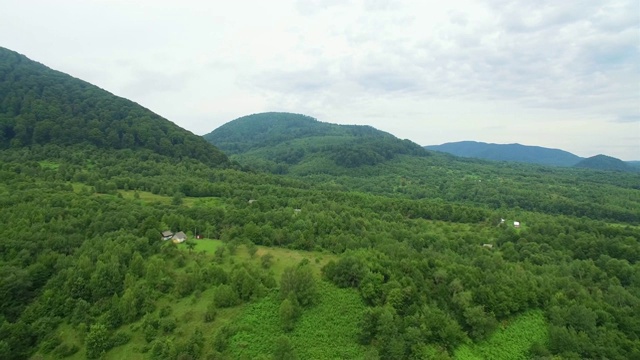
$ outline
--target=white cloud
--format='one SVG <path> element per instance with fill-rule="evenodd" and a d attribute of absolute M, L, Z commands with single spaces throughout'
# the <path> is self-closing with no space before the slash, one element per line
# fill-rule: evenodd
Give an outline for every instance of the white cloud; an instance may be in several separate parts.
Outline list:
<path fill-rule="evenodd" d="M 404 0 L 299 0 L 267 2 L 245 0 L 235 2 L 94 0 L 90 1 L 8 0 L 0 14 L 0 44 L 67 73 L 84 79 L 119 95 L 126 96 L 196 133 L 206 133 L 232 118 L 261 111 L 280 110 L 306 113 L 325 121 L 368 124 L 423 144 L 468 139 L 495 142 L 516 142 L 562 148 L 584 156 L 593 155 L 590 149 L 627 159 L 640 159 L 640 4 L 634 0 L 613 0 L 606 3 L 573 1 L 455 0 L 439 3 Z"/>

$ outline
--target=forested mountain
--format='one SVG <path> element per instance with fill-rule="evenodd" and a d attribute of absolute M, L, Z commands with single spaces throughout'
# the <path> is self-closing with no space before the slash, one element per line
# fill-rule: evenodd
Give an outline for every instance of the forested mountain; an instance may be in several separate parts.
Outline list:
<path fill-rule="evenodd" d="M 596 170 L 617 171 L 629 172 L 630 171 L 636 171 L 638 170 L 631 165 L 619 159 L 612 157 L 604 155 L 598 155 L 585 159 L 574 165 L 575 167 L 582 168 L 592 169 Z"/>
<path fill-rule="evenodd" d="M 367 127 L 346 127 L 321 123 L 307 117 L 290 114 L 258 114 L 228 125 L 218 140 L 242 166 L 210 166 L 227 163 L 214 147 L 130 102 L 7 52 L 12 61 L 3 61 L 2 91 L 15 96 L 20 112 L 2 109 L 2 135 L 10 139 L 0 151 L 0 359 L 385 359 L 640 359 L 640 174 L 458 158 L 447 154 L 431 154 L 417 145 Z M 184 137 L 183 143 L 167 148 L 159 142 L 135 140 L 145 130 Z M 256 171 L 256 165 L 282 166 L 286 175 Z M 112 126 L 123 131 L 100 143 L 90 133 L 111 133 Z M 167 233 L 186 234 L 186 242 L 175 241 L 164 240 Z M 20 91 L 26 73 L 37 84 Z"/>
<path fill-rule="evenodd" d="M 11 50 L 0 48 L 0 149 L 50 145 L 63 146 L 78 145 L 109 149 L 141 149 L 177 159 L 192 158 L 213 166 L 227 163 L 226 156 L 209 143 L 133 102 L 113 95 L 93 85 L 49 68 Z"/>
<path fill-rule="evenodd" d="M 389 134 L 368 126 L 328 124 L 304 115 L 288 113 L 271 112 L 245 116 L 227 123 L 203 137 L 230 154 L 236 154 L 233 158 L 246 165 L 275 173 L 335 173 L 345 169 L 376 165 L 392 159 L 399 155 L 427 156 L 429 153 L 413 142 L 399 139 Z"/>
<path fill-rule="evenodd" d="M 469 141 L 462 141 L 436 145 L 424 146 L 428 149 L 452 154 L 458 156 L 500 161 L 512 161 L 544 165 L 559 166 L 573 166 L 583 159 L 583 158 L 566 151 L 535 146 L 530 146 L 518 144 L 497 144 Z"/>

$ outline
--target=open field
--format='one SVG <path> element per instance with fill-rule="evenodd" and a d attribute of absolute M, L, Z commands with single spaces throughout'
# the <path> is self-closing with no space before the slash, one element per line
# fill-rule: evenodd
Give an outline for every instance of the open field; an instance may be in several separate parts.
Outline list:
<path fill-rule="evenodd" d="M 274 247 L 258 246 L 255 255 L 251 257 L 246 246 L 242 245 L 237 248 L 233 258 L 239 261 L 250 261 L 256 264 L 260 264 L 263 256 L 269 253 L 273 258 L 270 268 L 278 281 L 285 268 L 296 265 L 304 259 L 309 260 L 315 275 L 319 278 L 323 266 L 331 260 L 337 260 L 338 256 L 334 254 L 328 253 L 310 251 L 296 250 Z M 204 252 L 213 255 L 218 248 L 225 246 L 224 241 L 213 239 L 201 239 L 195 241 L 194 252 Z M 186 245 L 181 243 L 180 248 L 186 250 Z"/>

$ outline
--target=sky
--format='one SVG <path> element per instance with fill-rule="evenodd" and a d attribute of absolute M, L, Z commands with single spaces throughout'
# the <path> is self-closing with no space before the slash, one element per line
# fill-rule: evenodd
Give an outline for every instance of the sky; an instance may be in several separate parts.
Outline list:
<path fill-rule="evenodd" d="M 150 0 L 1 0 L 0 45 L 53 68 L 96 85 L 116 95 L 132 100 L 200 136 L 240 116 L 267 111 L 284 111 L 305 114 L 329 123 L 369 125 L 425 146 L 467 140 L 495 143 L 517 143 L 563 149 L 585 157 L 604 154 L 627 160 L 640 160 L 640 2 L 633 0 L 583 1 L 571 0 L 454 0 L 442 1 L 364 0 L 182 1 Z"/>

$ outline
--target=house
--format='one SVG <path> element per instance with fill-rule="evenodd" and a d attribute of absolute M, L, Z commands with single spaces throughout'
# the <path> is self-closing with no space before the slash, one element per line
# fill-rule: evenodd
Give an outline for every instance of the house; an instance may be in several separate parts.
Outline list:
<path fill-rule="evenodd" d="M 301 209 L 297 208 L 295 210 L 294 208 L 294 213 L 296 213 L 296 214 L 301 212 Z"/>
<path fill-rule="evenodd" d="M 162 237 L 162 241 L 163 239 L 164 241 L 172 239 L 172 238 L 174 235 L 171 231 L 167 230 L 161 233 Z"/>
<path fill-rule="evenodd" d="M 250 204 L 254 203 L 256 200 L 255 199 L 251 199 L 247 202 Z"/>
<path fill-rule="evenodd" d="M 187 240 L 187 237 L 185 233 L 181 231 L 173 235 L 172 239 L 173 243 L 181 243 Z"/>
<path fill-rule="evenodd" d="M 515 228 L 519 228 L 520 226 L 520 222 L 518 221 L 514 221 L 513 225 L 514 225 Z"/>
<path fill-rule="evenodd" d="M 482 245 L 484 248 L 491 249 L 493 248 L 493 245 L 491 244 L 484 244 Z"/>

